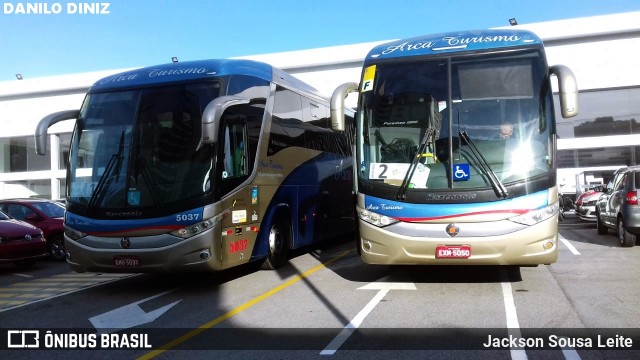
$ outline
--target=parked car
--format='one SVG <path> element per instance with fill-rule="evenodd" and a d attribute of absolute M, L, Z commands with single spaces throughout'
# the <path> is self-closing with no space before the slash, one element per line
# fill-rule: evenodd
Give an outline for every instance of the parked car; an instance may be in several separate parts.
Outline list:
<path fill-rule="evenodd" d="M 602 196 L 599 199 L 596 206 L 597 226 L 597 232 L 602 235 L 607 234 L 609 228 L 617 231 L 620 245 L 624 247 L 631 247 L 635 245 L 637 236 L 640 235 L 640 208 L 638 200 L 638 190 L 640 187 L 640 166 L 635 166 L 618 169 L 607 183 Z"/>
<path fill-rule="evenodd" d="M 40 229 L 27 223 L 12 218 L 6 214 L 0 211 L 0 263 L 14 262 L 18 267 L 28 267 L 32 265 L 39 259 L 47 256 L 47 246 L 45 237 Z"/>
<path fill-rule="evenodd" d="M 573 202 L 567 195 L 562 193 L 563 192 L 559 190 L 558 196 L 559 206 L 559 220 L 563 221 L 566 217 L 565 212 L 573 209 Z"/>
<path fill-rule="evenodd" d="M 596 204 L 598 200 L 602 194 L 602 187 L 598 186 L 581 194 L 576 201 L 574 205 L 575 212 L 581 220 L 586 221 L 596 221 Z"/>
<path fill-rule="evenodd" d="M 66 254 L 64 242 L 64 228 L 63 221 L 65 208 L 56 202 L 44 199 L 29 198 L 25 199 L 4 199 L 0 200 L 0 210 L 4 212 L 13 218 L 24 221 L 41 229 L 47 241 L 49 256 L 55 260 L 62 261 L 66 259 Z"/>

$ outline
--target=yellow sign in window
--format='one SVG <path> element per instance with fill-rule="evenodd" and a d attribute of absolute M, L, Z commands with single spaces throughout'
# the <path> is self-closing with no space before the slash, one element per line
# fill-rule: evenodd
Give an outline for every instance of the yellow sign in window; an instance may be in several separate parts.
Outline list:
<path fill-rule="evenodd" d="M 376 65 L 373 65 L 366 68 L 363 77 L 361 92 L 364 92 L 373 90 L 374 81 L 376 70 Z"/>

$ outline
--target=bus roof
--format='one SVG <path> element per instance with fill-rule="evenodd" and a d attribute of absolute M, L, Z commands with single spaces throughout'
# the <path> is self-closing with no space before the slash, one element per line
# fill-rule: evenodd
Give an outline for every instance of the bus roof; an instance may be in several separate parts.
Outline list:
<path fill-rule="evenodd" d="M 372 49 L 368 54 L 366 60 L 398 58 L 423 55 L 436 55 L 445 53 L 449 53 L 518 47 L 523 46 L 529 46 L 535 44 L 542 44 L 541 39 L 532 32 L 524 30 L 500 29 L 470 31 L 453 32 L 422 36 L 399 40 L 379 45 Z"/>
<path fill-rule="evenodd" d="M 202 60 L 170 63 L 136 69 L 109 76 L 96 81 L 90 90 L 91 92 L 152 85 L 211 78 L 230 75 L 245 75 L 252 76 L 305 91 L 320 97 L 316 89 L 283 71 L 265 63 L 251 60 L 229 59 L 211 59 L 209 60 Z"/>

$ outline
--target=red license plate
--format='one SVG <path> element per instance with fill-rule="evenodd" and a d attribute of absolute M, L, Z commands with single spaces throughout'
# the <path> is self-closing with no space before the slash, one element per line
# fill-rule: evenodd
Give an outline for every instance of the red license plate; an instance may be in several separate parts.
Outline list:
<path fill-rule="evenodd" d="M 471 257 L 471 246 L 467 245 L 453 246 L 438 245 L 436 248 L 435 258 L 458 258 L 465 259 Z"/>
<path fill-rule="evenodd" d="M 140 265 L 140 261 L 138 256 L 114 256 L 113 260 L 116 267 L 137 267 Z"/>

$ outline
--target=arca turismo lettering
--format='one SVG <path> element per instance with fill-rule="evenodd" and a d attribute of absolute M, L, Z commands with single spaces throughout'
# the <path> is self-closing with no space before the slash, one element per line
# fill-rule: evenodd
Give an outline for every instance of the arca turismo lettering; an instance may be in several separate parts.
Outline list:
<path fill-rule="evenodd" d="M 434 47 L 435 43 L 431 41 L 426 42 L 418 42 L 414 43 L 404 42 L 398 45 L 389 46 L 386 50 L 382 51 L 382 54 L 388 54 L 392 53 L 396 51 L 409 51 L 423 49 L 428 49 Z"/>
<path fill-rule="evenodd" d="M 412 43 L 408 42 L 404 42 L 400 44 L 387 47 L 384 51 L 380 52 L 384 55 L 390 54 L 397 51 L 402 51 L 400 52 L 426 49 L 431 49 L 436 47 L 436 45 L 441 46 L 461 46 L 476 43 L 491 43 L 518 42 L 522 40 L 522 37 L 517 35 L 505 35 L 485 36 L 479 35 L 481 36 L 453 36 L 445 37 L 440 40 L 425 41 Z"/>
<path fill-rule="evenodd" d="M 462 37 L 444 37 L 443 40 L 447 45 L 454 46 L 461 45 L 465 45 L 473 43 L 479 43 L 502 42 L 517 42 L 523 39 L 519 36 L 515 35 L 499 35 L 495 36 L 484 36 Z"/>
<path fill-rule="evenodd" d="M 403 210 L 403 206 L 399 205 L 389 205 L 383 203 L 376 205 L 370 204 L 366 206 L 366 210 L 369 210 L 374 211 L 382 209 L 383 210 Z"/>
<path fill-rule="evenodd" d="M 129 74 L 127 75 L 117 75 L 111 76 L 100 81 L 100 84 L 104 84 L 116 82 L 127 81 L 136 79 L 138 76 L 138 74 Z"/>
<path fill-rule="evenodd" d="M 57 15 L 61 14 L 78 15 L 110 15 L 110 2 L 67 2 L 63 4 L 56 2 L 52 3 L 46 2 L 24 2 L 13 3 L 3 2 L 3 13 L 7 15 L 11 14 L 16 15 Z"/>
<path fill-rule="evenodd" d="M 173 75 L 196 74 L 202 74 L 208 72 L 207 68 L 181 68 L 179 69 L 163 70 L 153 69 L 155 70 L 150 70 L 148 76 L 151 77 L 168 76 Z"/>

